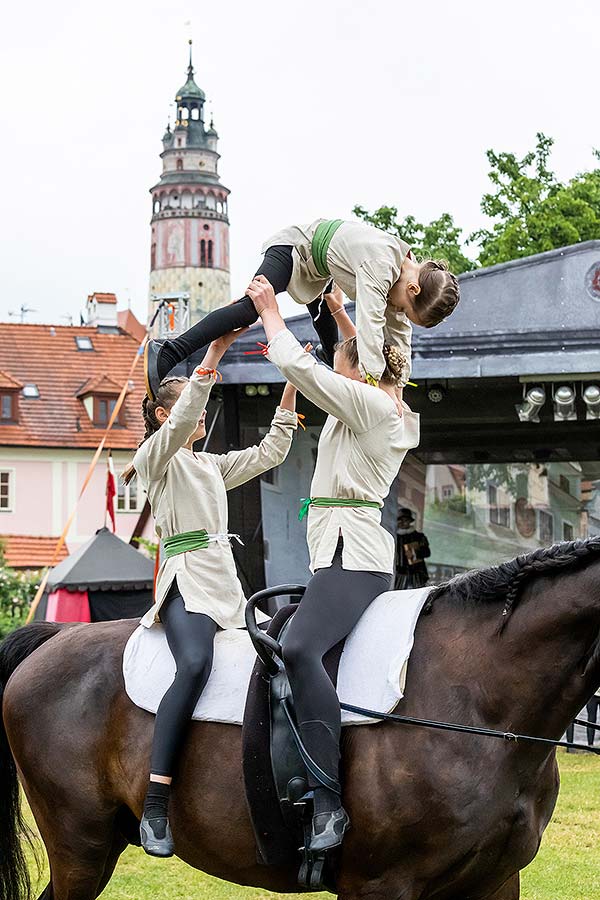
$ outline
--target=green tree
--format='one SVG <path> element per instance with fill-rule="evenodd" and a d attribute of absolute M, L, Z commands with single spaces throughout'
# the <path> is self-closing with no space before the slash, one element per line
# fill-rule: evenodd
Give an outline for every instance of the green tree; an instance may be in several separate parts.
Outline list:
<path fill-rule="evenodd" d="M 371 212 L 358 205 L 353 208 L 354 215 L 382 230 L 399 236 L 409 244 L 417 257 L 424 258 L 442 258 L 447 261 L 451 271 L 457 273 L 472 270 L 476 264 L 463 253 L 461 245 L 461 229 L 457 226 L 449 213 L 443 213 L 440 217 L 425 225 L 417 221 L 413 216 L 409 215 L 400 221 L 397 207 L 383 206 Z"/>
<path fill-rule="evenodd" d="M 481 210 L 492 222 L 491 227 L 479 229 L 469 237 L 468 242 L 479 245 L 478 263 L 484 267 L 600 237 L 600 168 L 577 175 L 566 183 L 560 183 L 548 165 L 553 139 L 541 133 L 537 133 L 535 149 L 519 159 L 514 153 L 487 151 L 487 157 L 491 167 L 488 175 L 494 189 L 484 195 L 481 202 Z M 595 158 L 600 159 L 599 151 L 594 151 Z"/>

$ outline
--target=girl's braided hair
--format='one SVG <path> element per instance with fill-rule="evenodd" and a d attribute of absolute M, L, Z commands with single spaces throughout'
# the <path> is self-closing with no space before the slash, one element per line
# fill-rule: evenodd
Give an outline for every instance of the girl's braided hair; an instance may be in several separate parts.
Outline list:
<path fill-rule="evenodd" d="M 145 433 L 138 446 L 139 447 L 160 429 L 161 425 L 156 416 L 156 410 L 160 407 L 170 410 L 178 398 L 180 392 L 175 385 L 183 385 L 188 382 L 188 378 L 181 376 L 173 376 L 163 379 L 153 401 L 146 393 L 142 402 L 142 412 L 145 428 Z M 132 463 L 122 472 L 122 480 L 125 485 L 129 484 L 136 475 L 136 471 Z"/>
<path fill-rule="evenodd" d="M 383 353 L 386 363 L 386 367 L 380 379 L 383 384 L 394 385 L 403 384 L 406 380 L 405 375 L 408 371 L 408 360 L 398 347 L 384 343 L 383 348 Z M 355 336 L 335 345 L 335 350 L 340 350 L 346 357 L 353 368 L 358 368 L 359 360 L 356 337 Z"/>

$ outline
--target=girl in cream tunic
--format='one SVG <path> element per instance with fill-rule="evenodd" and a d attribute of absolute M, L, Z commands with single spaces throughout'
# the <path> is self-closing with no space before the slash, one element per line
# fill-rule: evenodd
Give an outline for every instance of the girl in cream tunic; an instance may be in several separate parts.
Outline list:
<path fill-rule="evenodd" d="M 226 491 L 242 484 L 285 461 L 297 423 L 294 388 L 287 384 L 268 433 L 259 445 L 220 455 L 193 451 L 193 442 L 205 436 L 205 407 L 215 379 L 215 367 L 236 335 L 229 335 L 211 345 L 201 367 L 189 378 L 165 378 L 154 401 L 144 399 L 146 434 L 125 477 L 130 478 L 134 469 L 149 497 L 158 535 L 164 543 L 167 557 L 158 574 L 155 605 L 141 621 L 148 628 L 160 619 L 177 665 L 176 677 L 157 710 L 151 760 L 151 772 L 141 825 L 142 844 L 148 853 L 159 856 L 172 856 L 173 846 L 167 815 L 169 789 L 177 756 L 193 711 L 211 671 L 214 636 L 218 628 L 243 628 L 245 598 L 239 581 L 229 540 Z"/>
<path fill-rule="evenodd" d="M 331 366 L 333 359 L 333 348 L 338 338 L 336 323 L 322 296 L 331 290 L 332 278 L 356 304 L 357 338 L 360 371 L 367 381 L 376 385 L 386 367 L 382 349 L 384 341 L 398 348 L 407 360 L 399 382 L 404 385 L 409 379 L 410 369 L 412 323 L 429 328 L 438 324 L 453 311 L 459 299 L 458 281 L 444 263 L 432 260 L 417 263 L 403 239 L 361 222 L 318 219 L 310 224 L 289 226 L 271 237 L 263 247 L 264 259 L 256 274 L 265 276 L 277 294 L 286 290 L 299 303 L 307 306 L 322 344 L 319 356 Z M 223 333 L 254 323 L 258 316 L 248 295 L 235 303 L 212 312 L 185 333 L 172 341 L 148 343 L 145 364 L 148 392 L 182 359 L 190 355 L 190 345 L 203 346 Z"/>
<path fill-rule="evenodd" d="M 329 415 L 321 433 L 310 498 L 302 505 L 308 512 L 307 536 L 313 575 L 285 637 L 283 655 L 293 694 L 299 728 L 310 755 L 333 782 L 330 790 L 309 775 L 309 784 L 315 789 L 311 850 L 326 851 L 340 844 L 349 820 L 340 802 L 339 769 L 340 710 L 337 694 L 322 664 L 324 654 L 350 633 L 370 603 L 380 594 L 390 589 L 394 563 L 394 539 L 381 525 L 381 508 L 408 450 L 419 445 L 419 417 L 397 398 L 396 390 L 405 362 L 397 349 L 381 345 L 387 363 L 378 388 L 367 383 L 359 370 L 356 338 L 352 335 L 336 349 L 333 372 L 306 354 L 282 319 L 271 284 L 261 275 L 247 289 L 262 319 L 268 341 L 268 357 L 292 384 Z M 341 308 L 341 330 L 350 336 L 354 327 Z"/>

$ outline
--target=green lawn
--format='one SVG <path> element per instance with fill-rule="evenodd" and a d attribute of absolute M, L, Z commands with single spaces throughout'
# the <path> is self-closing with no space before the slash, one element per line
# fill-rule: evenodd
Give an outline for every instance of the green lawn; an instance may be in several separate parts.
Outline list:
<path fill-rule="evenodd" d="M 590 756 L 560 753 L 562 787 L 554 817 L 546 832 L 539 855 L 522 875 L 522 900 L 600 900 L 600 759 Z M 256 888 L 242 888 L 222 882 L 191 869 L 179 860 L 162 861 L 149 858 L 138 848 L 128 848 L 122 857 L 111 882 L 103 895 L 107 900 L 144 900 L 156 897 L 166 900 L 275 900 L 292 900 L 299 895 L 276 895 Z M 46 883 L 48 871 L 44 871 L 40 889 Z"/>

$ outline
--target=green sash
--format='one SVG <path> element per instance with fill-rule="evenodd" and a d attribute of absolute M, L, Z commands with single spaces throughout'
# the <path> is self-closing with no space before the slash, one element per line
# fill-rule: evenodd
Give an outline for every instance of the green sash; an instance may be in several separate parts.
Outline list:
<path fill-rule="evenodd" d="M 164 551 L 166 558 L 170 558 L 179 554 L 198 549 L 204 549 L 208 547 L 209 543 L 208 532 L 204 529 L 201 530 L 191 531 L 169 536 L 164 539 L 163 544 Z"/>
<path fill-rule="evenodd" d="M 322 222 L 317 227 L 313 236 L 311 249 L 313 261 L 318 272 L 324 278 L 330 277 L 330 273 L 327 265 L 327 251 L 330 243 L 335 233 L 343 223 L 343 219 L 335 219 Z"/>
<path fill-rule="evenodd" d="M 319 497 L 315 498 L 302 498 L 298 519 L 301 521 L 307 515 L 310 506 L 314 506 L 318 508 L 339 507 L 346 507 L 355 508 L 360 507 L 381 508 L 380 502 L 348 498 L 328 498 Z"/>

